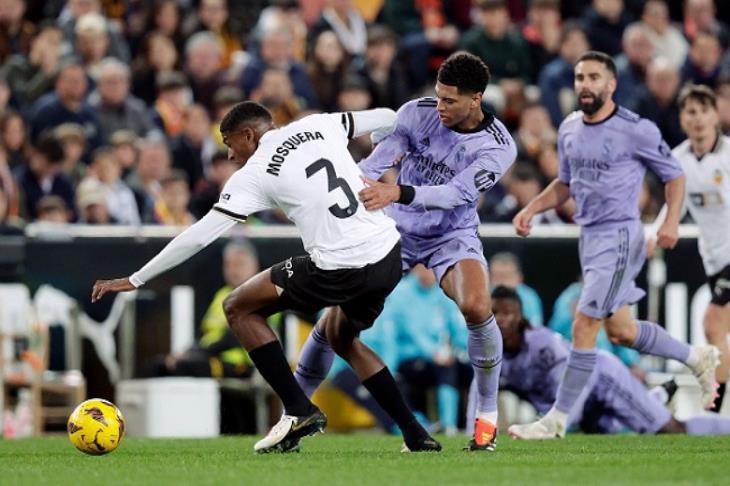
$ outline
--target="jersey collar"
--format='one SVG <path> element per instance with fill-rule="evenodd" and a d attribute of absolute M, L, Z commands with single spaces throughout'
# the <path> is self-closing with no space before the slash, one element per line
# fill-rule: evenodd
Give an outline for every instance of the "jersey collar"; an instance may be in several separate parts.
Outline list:
<path fill-rule="evenodd" d="M 718 154 L 723 147 L 723 136 L 722 132 L 718 131 L 716 140 L 714 144 L 710 150 L 703 155 L 699 156 L 693 152 L 690 143 L 689 149 L 693 156 L 694 155 L 698 162 L 701 162 L 704 157 L 711 153 Z"/>
<path fill-rule="evenodd" d="M 455 127 L 451 128 L 450 129 L 458 133 L 465 134 L 476 133 L 483 130 L 487 128 L 493 123 L 495 118 L 493 114 L 487 111 L 482 107 L 482 112 L 484 116 L 483 120 L 475 127 L 472 129 L 466 130 L 462 130 Z"/>
<path fill-rule="evenodd" d="M 606 122 L 612 118 L 617 112 L 619 108 L 619 104 L 615 104 L 614 110 L 605 118 L 602 120 L 594 122 L 590 122 L 586 121 L 582 116 L 581 119 L 585 125 L 593 126 L 594 125 L 599 125 Z"/>

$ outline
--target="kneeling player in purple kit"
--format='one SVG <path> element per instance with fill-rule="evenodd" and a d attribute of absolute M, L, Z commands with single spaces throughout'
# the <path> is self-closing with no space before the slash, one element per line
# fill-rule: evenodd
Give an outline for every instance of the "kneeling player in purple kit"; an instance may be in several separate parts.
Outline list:
<path fill-rule="evenodd" d="M 369 211 L 387 207 L 400 232 L 404 270 L 421 263 L 433 270 L 443 290 L 459 307 L 468 325 L 468 350 L 475 376 L 478 397 L 475 433 L 466 449 L 473 451 L 493 451 L 496 445 L 497 401 L 502 344 L 497 324 L 491 312 L 487 267 L 477 229 L 479 222 L 476 207 L 480 195 L 495 185 L 513 163 L 516 155 L 515 143 L 502 123 L 481 107 L 482 94 L 489 80 L 489 68 L 477 57 L 463 51 L 450 56 L 439 69 L 436 86 L 436 98 L 427 97 L 408 102 L 399 109 L 394 132 L 377 145 L 373 153 L 360 165 L 369 187 L 359 192 L 360 199 Z M 318 325 L 305 344 L 295 377 L 306 393 L 311 394 L 327 374 L 334 356 Z M 398 184 L 383 184 L 374 180 L 399 161 Z"/>
<path fill-rule="evenodd" d="M 682 422 L 675 419 L 660 399 L 648 390 L 615 355 L 602 350 L 597 352 L 595 366 L 584 388 L 568 414 L 568 426 L 577 428 L 586 433 L 617 433 L 626 428 L 638 433 L 686 433 L 690 435 L 730 435 L 730 418 L 713 415 L 694 417 Z M 569 345 L 560 335 L 544 327 L 533 328 L 523 315 L 521 302 L 516 292 L 505 287 L 497 287 L 492 293 L 493 312 L 498 321 L 504 344 L 504 352 L 501 376 L 501 388 L 511 391 L 534 406 L 539 413 L 547 413 L 554 402 L 561 379 L 565 372 L 570 352 Z"/>
<path fill-rule="evenodd" d="M 517 233 L 523 237 L 529 234 L 533 215 L 563 203 L 572 195 L 577 207 L 574 219 L 581 227 L 579 250 L 582 270 L 583 286 L 573 325 L 573 347 L 552 408 L 536 423 L 510 426 L 509 433 L 514 437 L 525 439 L 545 439 L 561 437 L 565 434 L 569 414 L 592 374 L 597 359 L 596 336 L 604 324 L 611 342 L 635 348 L 641 352 L 683 362 L 693 371 L 701 386 L 703 406 L 710 407 L 715 395 L 714 371 L 719 363 L 719 351 L 713 346 L 690 346 L 674 339 L 661 327 L 652 322 L 635 320 L 631 315 L 629 305 L 641 299 L 645 293 L 633 283 L 645 261 L 644 231 L 639 216 L 638 199 L 646 168 L 650 168 L 664 181 L 668 215 L 658 231 L 657 243 L 664 248 L 673 248 L 677 243 L 679 217 L 684 195 L 684 177 L 679 163 L 672 155 L 655 124 L 615 104 L 611 98 L 616 88 L 616 70 L 613 60 L 606 54 L 592 51 L 583 55 L 575 66 L 575 90 L 581 110 L 568 116 L 560 126 L 558 140 L 560 175 L 513 219 Z"/>

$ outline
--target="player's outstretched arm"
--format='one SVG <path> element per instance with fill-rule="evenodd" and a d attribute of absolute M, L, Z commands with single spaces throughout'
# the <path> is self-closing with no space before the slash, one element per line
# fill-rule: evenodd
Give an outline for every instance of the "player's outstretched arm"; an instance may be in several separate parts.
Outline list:
<path fill-rule="evenodd" d="M 684 203 L 685 187 L 685 176 L 681 175 L 665 183 L 666 217 L 656 233 L 657 237 L 657 245 L 665 249 L 671 249 L 676 246 L 678 239 L 678 226 L 682 216 Z"/>
<path fill-rule="evenodd" d="M 381 177 L 383 173 L 395 165 L 408 150 L 409 146 L 407 133 L 408 129 L 404 119 L 405 108 L 401 108 L 397 114 L 387 109 L 391 114 L 382 115 L 381 109 L 369 110 L 358 112 L 353 112 L 355 132 L 371 133 L 371 140 L 375 146 L 374 151 L 357 165 L 366 177 L 376 180 Z"/>
<path fill-rule="evenodd" d="M 237 222 L 216 210 L 211 210 L 208 214 L 177 236 L 159 253 L 139 270 L 129 277 L 109 280 L 97 280 L 92 288 L 91 301 L 95 302 L 102 298 L 106 293 L 134 290 L 156 276 L 176 266 L 189 258 L 207 246 L 228 230 Z"/>
<path fill-rule="evenodd" d="M 513 224 L 518 235 L 525 237 L 529 235 L 531 228 L 531 221 L 534 216 L 544 211 L 561 205 L 567 201 L 570 197 L 569 186 L 557 179 L 555 179 L 536 197 L 514 217 Z"/>

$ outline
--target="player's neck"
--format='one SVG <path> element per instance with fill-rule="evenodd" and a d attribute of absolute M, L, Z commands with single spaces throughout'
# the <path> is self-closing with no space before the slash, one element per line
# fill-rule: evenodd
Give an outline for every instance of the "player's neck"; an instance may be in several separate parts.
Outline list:
<path fill-rule="evenodd" d="M 612 99 L 608 99 L 598 111 L 591 115 L 589 115 L 584 112 L 583 117 L 584 122 L 588 124 L 597 124 L 601 123 L 609 118 L 614 114 L 617 109 L 617 105 L 615 103 Z"/>
<path fill-rule="evenodd" d="M 485 118 L 485 114 L 480 106 L 478 109 L 471 112 L 467 118 L 453 128 L 457 131 L 462 132 L 469 132 L 473 131 L 483 123 Z"/>
<path fill-rule="evenodd" d="M 700 138 L 690 139 L 691 148 L 692 152 L 696 157 L 700 158 L 712 151 L 715 147 L 719 139 L 720 134 L 717 130 L 710 136 Z"/>

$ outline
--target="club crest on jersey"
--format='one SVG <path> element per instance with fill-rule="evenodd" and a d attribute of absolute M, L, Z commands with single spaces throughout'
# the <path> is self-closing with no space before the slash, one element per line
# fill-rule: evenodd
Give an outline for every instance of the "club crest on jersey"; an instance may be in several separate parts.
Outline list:
<path fill-rule="evenodd" d="M 477 172 L 474 177 L 474 182 L 476 189 L 480 192 L 484 192 L 492 188 L 496 181 L 496 174 L 493 172 L 484 169 Z"/>
<path fill-rule="evenodd" d="M 604 141 L 604 142 L 602 146 L 602 152 L 605 157 L 609 157 L 612 151 L 612 140 L 609 138 Z"/>
<path fill-rule="evenodd" d="M 456 154 L 456 163 L 460 163 L 464 162 L 466 149 L 463 145 L 458 148 L 458 150 Z"/>
<path fill-rule="evenodd" d="M 713 179 L 714 183 L 718 185 L 722 184 L 724 178 L 722 172 L 718 169 L 716 169 L 713 173 Z"/>

